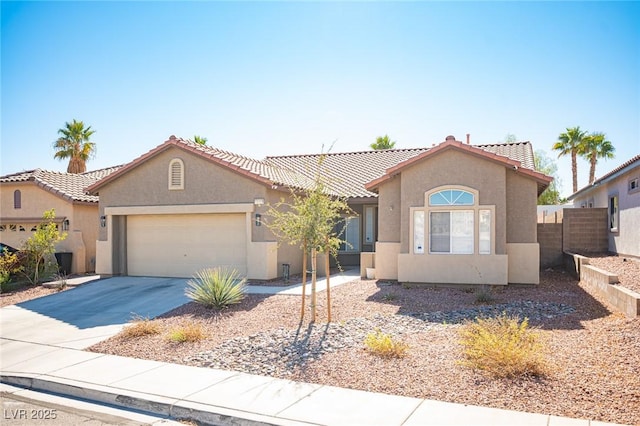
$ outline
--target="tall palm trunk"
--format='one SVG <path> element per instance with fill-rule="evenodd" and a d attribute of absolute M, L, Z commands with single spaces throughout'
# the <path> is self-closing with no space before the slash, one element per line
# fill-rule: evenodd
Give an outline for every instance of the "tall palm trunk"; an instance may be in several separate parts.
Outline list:
<path fill-rule="evenodd" d="M 589 182 L 590 186 L 594 182 L 595 178 L 595 173 L 597 161 L 596 154 L 597 153 L 593 152 L 590 158 L 590 167 L 589 178 Z"/>
<path fill-rule="evenodd" d="M 577 154 L 576 150 L 572 150 L 571 153 L 572 174 L 573 188 L 573 193 L 576 193 L 578 189 L 577 165 Z"/>

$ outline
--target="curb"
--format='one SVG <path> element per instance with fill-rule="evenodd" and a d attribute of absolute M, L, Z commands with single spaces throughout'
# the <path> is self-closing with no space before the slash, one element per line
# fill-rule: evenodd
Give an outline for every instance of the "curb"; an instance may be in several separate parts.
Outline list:
<path fill-rule="evenodd" d="M 57 381 L 37 377 L 8 375 L 1 375 L 0 382 L 9 385 L 24 389 L 49 393 L 70 398 L 127 409 L 175 420 L 185 419 L 197 421 L 208 425 L 233 426 L 309 426 L 318 424 L 273 417 L 237 410 L 183 400 L 177 400 L 156 395 L 93 385 L 91 388 L 89 383 L 75 381 L 64 379 Z"/>

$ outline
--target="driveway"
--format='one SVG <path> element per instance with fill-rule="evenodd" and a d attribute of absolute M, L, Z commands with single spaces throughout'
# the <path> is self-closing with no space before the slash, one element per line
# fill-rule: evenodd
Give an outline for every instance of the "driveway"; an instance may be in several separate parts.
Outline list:
<path fill-rule="evenodd" d="M 3 346 L 8 341 L 18 341 L 77 349 L 84 349 L 117 333 L 134 317 L 153 318 L 190 301 L 184 294 L 187 279 L 136 277 L 113 277 L 96 281 L 65 291 L 0 309 L 0 326 Z"/>

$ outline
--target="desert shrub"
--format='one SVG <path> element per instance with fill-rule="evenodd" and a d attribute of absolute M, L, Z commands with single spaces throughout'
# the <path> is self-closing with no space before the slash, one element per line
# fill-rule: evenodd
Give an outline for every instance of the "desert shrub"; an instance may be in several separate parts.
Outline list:
<path fill-rule="evenodd" d="M 475 299 L 477 303 L 491 303 L 494 299 L 493 293 L 491 287 L 487 285 L 482 285 L 482 286 L 476 289 L 475 290 Z"/>
<path fill-rule="evenodd" d="M 461 342 L 465 359 L 461 364 L 484 371 L 495 377 L 512 377 L 529 375 L 536 376 L 544 376 L 546 369 L 546 365 L 544 357 L 545 348 L 540 338 L 539 331 L 529 328 L 527 317 L 522 321 L 517 317 L 511 317 L 504 314 L 494 318 L 478 318 L 474 321 L 467 321 L 460 330 Z"/>
<path fill-rule="evenodd" d="M 205 269 L 197 272 L 192 280 L 189 280 L 187 284 L 186 296 L 198 303 L 210 308 L 215 308 L 220 309 L 232 304 L 240 303 L 244 299 L 246 292 L 246 278 L 241 278 L 238 271 L 221 268 L 214 268 L 212 269 Z"/>
<path fill-rule="evenodd" d="M 26 240 L 22 249 L 25 255 L 24 269 L 23 274 L 32 284 L 36 284 L 51 277 L 57 272 L 58 268 L 53 255 L 57 243 L 63 240 L 67 237 L 67 233 L 60 233 L 55 222 L 55 210 L 51 209 L 44 212 L 42 221 L 37 227 L 36 231 Z"/>
<path fill-rule="evenodd" d="M 187 322 L 175 328 L 170 331 L 168 336 L 168 340 L 179 343 L 190 342 L 194 342 L 202 340 L 207 337 L 202 327 L 199 323 L 193 322 Z"/>
<path fill-rule="evenodd" d="M 5 249 L 3 253 L 0 256 L 0 291 L 3 292 L 9 291 L 11 288 L 10 284 L 12 276 L 16 274 L 22 270 L 22 266 L 19 258 L 17 253 L 12 253 Z"/>
<path fill-rule="evenodd" d="M 159 334 L 161 331 L 161 326 L 157 321 L 151 320 L 148 318 L 136 318 L 130 322 L 132 323 L 127 326 L 120 332 L 120 336 L 127 338 L 135 338 L 150 335 Z"/>
<path fill-rule="evenodd" d="M 364 343 L 368 351 L 376 355 L 384 357 L 395 357 L 399 358 L 404 356 L 409 348 L 407 344 L 394 338 L 390 335 L 382 332 L 379 328 L 368 334 L 365 339 Z"/>

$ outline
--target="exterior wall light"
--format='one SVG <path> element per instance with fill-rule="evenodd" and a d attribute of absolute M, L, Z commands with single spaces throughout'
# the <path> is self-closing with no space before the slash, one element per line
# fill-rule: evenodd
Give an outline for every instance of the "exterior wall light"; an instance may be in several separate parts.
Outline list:
<path fill-rule="evenodd" d="M 255 226 L 261 226 L 261 214 L 257 213 L 255 215 Z"/>
<path fill-rule="evenodd" d="M 62 223 L 62 230 L 64 231 L 68 231 L 70 223 L 68 219 L 65 219 Z"/>
<path fill-rule="evenodd" d="M 100 227 L 105 228 L 106 226 L 106 216 L 102 215 L 101 217 L 100 215 Z"/>

